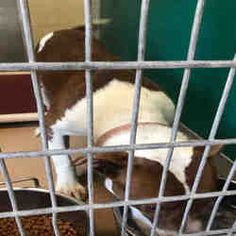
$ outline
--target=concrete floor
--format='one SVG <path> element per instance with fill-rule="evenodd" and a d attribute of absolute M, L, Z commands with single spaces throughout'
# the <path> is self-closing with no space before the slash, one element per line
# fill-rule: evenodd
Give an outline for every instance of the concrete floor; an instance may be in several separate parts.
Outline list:
<path fill-rule="evenodd" d="M 18 127 L 0 127 L 0 146 L 3 152 L 33 151 L 40 150 L 40 142 L 39 138 L 35 137 L 34 134 L 35 126 Z M 12 180 L 18 180 L 22 178 L 30 177 L 34 177 L 39 179 L 42 188 L 47 188 L 47 182 L 44 169 L 44 164 L 41 158 L 23 158 L 18 158 L 7 160 L 6 163 Z M 99 210 L 95 211 L 96 235 L 106 236 L 107 235 L 118 235 L 112 211 L 109 209 L 104 210 Z M 110 200 L 110 196 L 108 192 L 101 187 L 101 185 L 95 183 L 95 202 L 105 202 Z M 32 183 L 25 183 L 24 185 L 20 184 L 21 187 L 32 187 Z M 76 141 L 72 140 L 73 145 L 75 145 Z M 3 179 L 0 173 L 0 181 Z"/>

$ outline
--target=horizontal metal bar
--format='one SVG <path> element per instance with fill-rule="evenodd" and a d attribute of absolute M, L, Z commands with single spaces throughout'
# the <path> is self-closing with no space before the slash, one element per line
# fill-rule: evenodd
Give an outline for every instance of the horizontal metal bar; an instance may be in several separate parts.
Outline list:
<path fill-rule="evenodd" d="M 104 203 L 84 204 L 85 205 L 71 206 L 62 207 L 50 208 L 44 208 L 29 210 L 22 210 L 14 212 L 11 211 L 7 212 L 1 212 L 0 214 L 0 218 L 12 217 L 19 216 L 27 216 L 45 214 L 60 213 L 65 212 L 82 211 L 82 210 L 86 211 L 92 208 L 95 209 L 103 209 L 124 206 L 124 204 L 131 205 L 135 206 L 133 205 L 151 204 L 163 202 L 171 202 L 188 200 L 190 197 L 194 199 L 198 199 L 213 198 L 219 196 L 229 196 L 236 195 L 236 190 L 232 190 L 223 192 L 221 191 L 217 192 L 201 193 L 197 193 L 191 196 L 191 195 L 166 196 L 165 197 L 157 198 L 149 198 L 137 200 L 120 201 Z"/>
<path fill-rule="evenodd" d="M 203 236 L 214 235 L 221 236 L 225 235 L 230 232 L 232 232 L 232 229 L 230 228 L 227 229 L 213 230 L 212 230 L 206 233 L 205 231 L 200 232 L 196 233 L 188 234 L 182 234 L 182 236 Z"/>
<path fill-rule="evenodd" d="M 82 70 L 87 70 L 85 69 L 94 70 L 106 70 L 129 69 L 165 69 L 188 68 L 236 68 L 236 62 L 231 60 L 195 60 L 191 61 L 145 61 L 141 62 L 133 61 L 101 62 L 94 61 L 90 62 L 41 62 L 19 63 L 0 63 L 0 71 L 29 71 L 33 70 L 46 71 L 59 71 Z"/>
<path fill-rule="evenodd" d="M 160 148 L 181 147 L 191 147 L 211 145 L 215 145 L 220 144 L 225 145 L 236 144 L 236 138 L 232 138 L 234 139 L 226 139 L 204 140 L 197 140 L 178 142 L 156 143 L 145 144 L 123 145 L 112 146 L 100 147 L 96 147 L 96 146 L 89 148 L 78 148 L 62 150 L 58 150 L 36 151 L 32 151 L 10 152 L 6 152 L 0 153 L 0 158 L 23 158 L 27 157 L 34 158 L 41 156 L 50 155 L 54 155 L 69 154 L 67 155 L 78 154 L 97 153 L 116 152 L 134 150 L 156 149 Z"/>
<path fill-rule="evenodd" d="M 225 235 L 229 233 L 235 232 L 236 231 L 231 228 L 227 228 L 225 229 L 221 229 L 213 230 L 209 231 L 209 233 L 205 231 L 203 231 L 195 233 L 182 233 L 181 236 L 205 236 L 214 235 L 221 236 Z M 174 235 L 176 236 L 177 232 L 167 230 L 159 229 L 161 228 L 156 228 L 156 233 L 158 233 L 158 235 Z"/>

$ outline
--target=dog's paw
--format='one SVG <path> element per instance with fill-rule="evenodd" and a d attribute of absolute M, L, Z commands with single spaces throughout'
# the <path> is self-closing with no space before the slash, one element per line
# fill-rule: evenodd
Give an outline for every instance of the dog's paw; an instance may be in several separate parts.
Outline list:
<path fill-rule="evenodd" d="M 76 198 L 78 200 L 80 200 L 85 201 L 87 198 L 87 192 L 85 188 L 80 183 L 76 182 L 72 183 L 64 184 L 63 185 L 59 184 L 56 185 L 56 191 L 63 194 Z"/>

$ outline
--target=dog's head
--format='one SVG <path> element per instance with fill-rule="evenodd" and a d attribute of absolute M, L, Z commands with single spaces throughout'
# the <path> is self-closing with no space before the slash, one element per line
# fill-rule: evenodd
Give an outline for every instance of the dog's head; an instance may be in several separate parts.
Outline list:
<path fill-rule="evenodd" d="M 158 162 L 145 157 L 135 156 L 133 164 L 133 168 L 131 182 L 130 199 L 136 199 L 153 198 L 158 196 L 161 181 L 163 166 Z M 107 153 L 105 154 L 98 154 L 95 158 L 98 163 L 97 169 L 103 173 L 106 177 L 105 184 L 108 190 L 121 199 L 123 199 L 125 190 L 128 159 L 128 153 Z M 161 204 L 159 227 L 163 229 L 172 230 L 177 230 L 180 225 L 184 210 L 186 205 L 186 201 L 176 201 L 174 202 L 165 202 Z M 208 192 L 216 190 L 216 172 L 214 167 L 212 164 L 212 159 L 220 150 L 222 146 L 213 146 L 210 150 L 205 167 L 203 170 L 199 186 L 197 192 Z M 207 200 L 203 199 L 194 202 L 189 218 L 186 225 L 186 232 L 193 232 L 201 230 L 202 224 L 197 219 L 208 212 L 213 199 Z M 191 163 L 185 168 L 184 173 L 187 185 L 190 191 L 193 184 L 195 177 L 204 149 L 200 147 L 195 147 L 192 152 Z M 186 184 L 181 182 L 179 178 L 169 170 L 168 172 L 164 196 L 174 196 L 186 194 Z M 155 210 L 156 204 L 148 204 L 150 205 L 135 206 L 139 210 L 152 222 Z"/>

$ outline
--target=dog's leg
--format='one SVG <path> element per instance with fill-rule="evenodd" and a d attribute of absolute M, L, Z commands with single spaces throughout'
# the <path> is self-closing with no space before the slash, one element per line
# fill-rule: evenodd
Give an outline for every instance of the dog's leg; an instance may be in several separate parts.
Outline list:
<path fill-rule="evenodd" d="M 62 155 L 55 155 L 51 156 L 54 164 L 57 177 L 56 186 L 56 190 L 59 192 L 65 193 L 65 194 L 73 196 L 79 199 L 84 199 L 86 194 L 85 188 L 77 182 L 77 177 L 69 156 L 64 154 Z M 49 141 L 49 149 L 64 149 L 65 147 L 64 138 L 64 134 L 60 131 L 62 130 L 58 129 L 54 126 L 52 130 L 52 136 Z"/>

